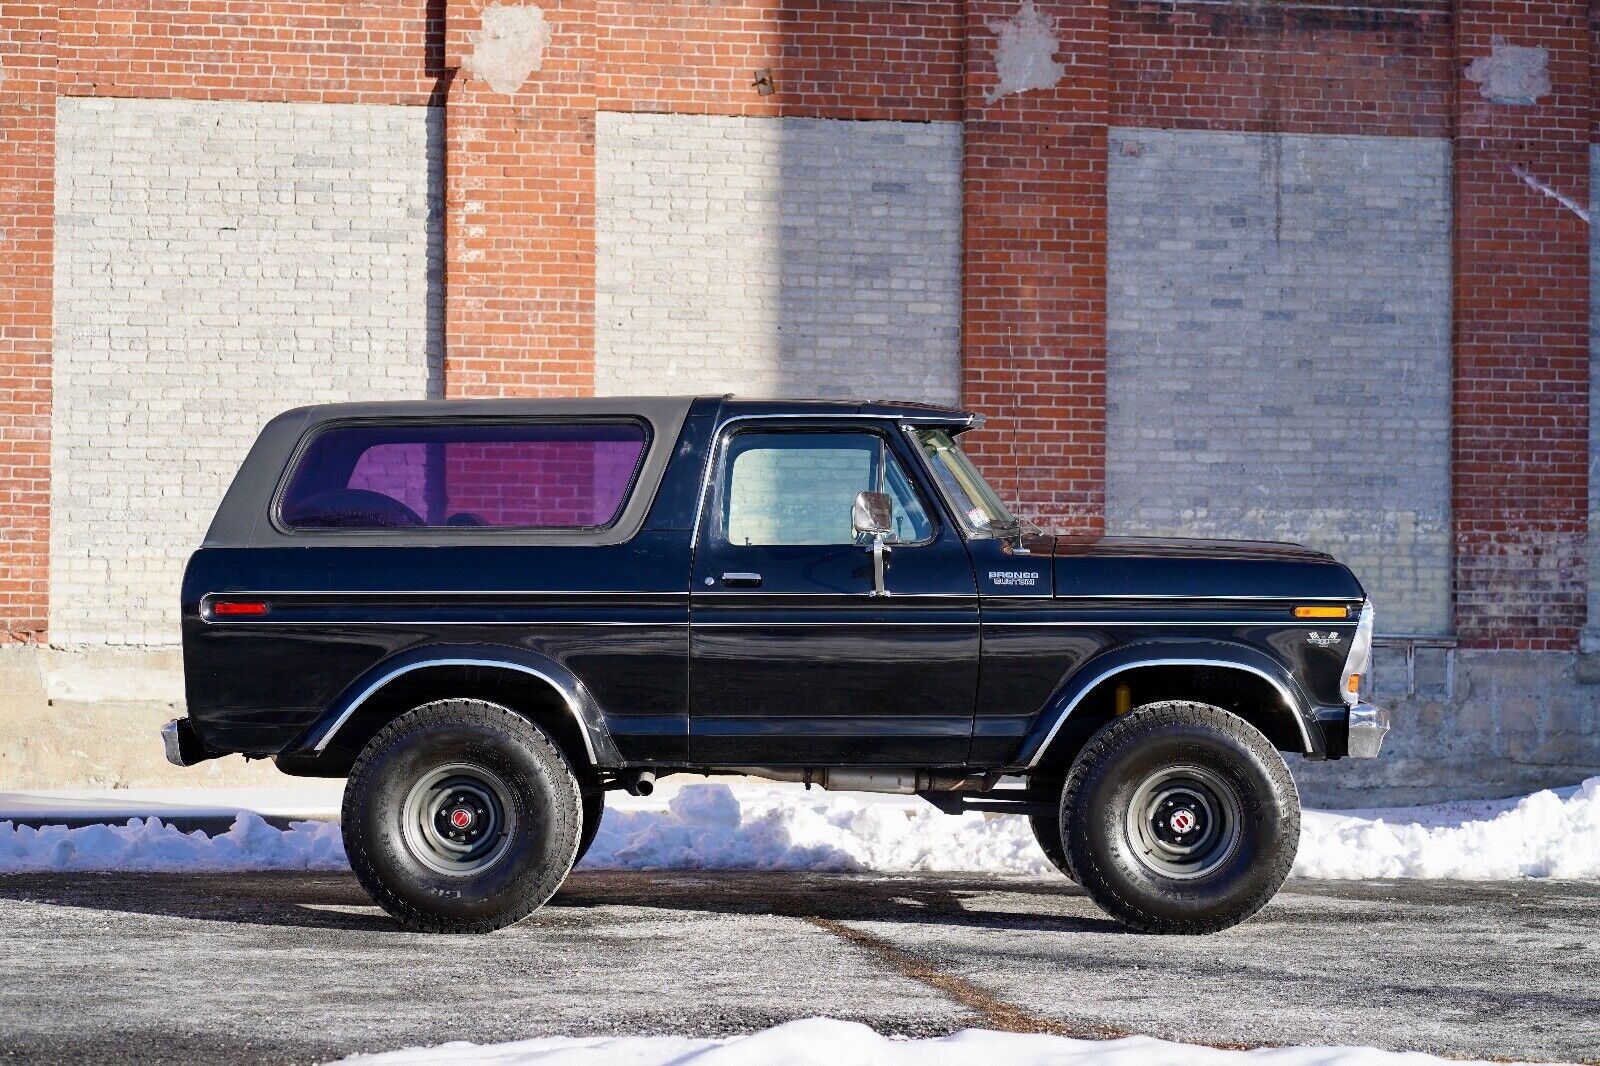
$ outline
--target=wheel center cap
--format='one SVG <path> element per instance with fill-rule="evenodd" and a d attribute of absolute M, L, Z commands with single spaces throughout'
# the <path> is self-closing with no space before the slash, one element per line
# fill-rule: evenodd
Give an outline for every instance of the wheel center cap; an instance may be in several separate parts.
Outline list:
<path fill-rule="evenodd" d="M 1172 813 L 1169 820 L 1170 828 L 1177 834 L 1186 834 L 1194 829 L 1197 821 L 1195 814 L 1190 810 L 1180 808 Z"/>
<path fill-rule="evenodd" d="M 464 830 L 471 826 L 474 821 L 474 812 L 464 807 L 457 807 L 450 813 L 449 818 L 451 825 L 458 830 Z"/>

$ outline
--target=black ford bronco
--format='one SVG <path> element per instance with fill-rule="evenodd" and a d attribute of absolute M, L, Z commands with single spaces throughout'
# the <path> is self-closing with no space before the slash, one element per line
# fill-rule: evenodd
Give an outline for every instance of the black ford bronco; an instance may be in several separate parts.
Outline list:
<path fill-rule="evenodd" d="M 1142 931 L 1195 933 L 1219 930 L 1253 915 L 1281 886 L 1297 850 L 1299 798 L 1280 751 L 1315 759 L 1377 756 L 1389 715 L 1359 698 L 1374 622 L 1362 586 L 1330 556 L 1288 544 L 1050 536 L 1014 518 L 957 445 L 976 415 L 918 404 L 752 401 L 725 398 L 373 402 L 302 408 L 273 419 L 249 453 L 184 575 L 182 616 L 188 714 L 163 729 L 169 759 L 184 766 L 227 753 L 272 757 L 286 774 L 347 777 L 341 826 L 359 880 L 398 921 L 422 931 L 487 931 L 518 921 L 548 900 L 593 839 L 610 789 L 644 793 L 666 773 L 749 775 L 834 789 L 917 794 L 947 812 L 1003 811 L 1028 817 L 1044 853 L 1113 917 Z"/>

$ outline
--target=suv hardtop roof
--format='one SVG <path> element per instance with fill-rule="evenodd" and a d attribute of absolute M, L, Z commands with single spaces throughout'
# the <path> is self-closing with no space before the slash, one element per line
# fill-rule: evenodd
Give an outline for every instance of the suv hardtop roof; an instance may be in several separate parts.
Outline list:
<path fill-rule="evenodd" d="M 306 541 L 278 527 L 271 519 L 269 503 L 303 441 L 324 425 L 352 420 L 575 417 L 594 416 L 636 419 L 649 424 L 651 441 L 625 509 L 611 526 L 601 531 L 475 531 L 464 533 L 429 530 L 429 543 L 487 543 L 495 539 L 536 537 L 543 543 L 618 543 L 630 539 L 641 527 L 683 426 L 693 408 L 701 417 L 715 413 L 716 420 L 765 415 L 846 415 L 916 421 L 962 428 L 975 424 L 977 415 L 928 404 L 864 402 L 835 400 L 741 399 L 730 396 L 678 397 L 587 397 L 373 401 L 310 405 L 284 412 L 264 426 L 220 504 L 203 542 L 208 546 L 286 546 Z M 366 543 L 390 536 L 387 531 L 326 531 L 316 534 L 317 544 Z"/>
<path fill-rule="evenodd" d="M 815 398 L 799 399 L 723 395 L 465 399 L 344 402 L 310 405 L 286 412 L 278 419 L 299 421 L 303 426 L 334 420 L 393 417 L 484 416 L 514 417 L 565 414 L 637 414 L 653 420 L 681 419 L 697 401 L 717 403 L 727 417 L 775 413 L 833 415 L 851 414 L 875 417 L 918 419 L 964 425 L 973 423 L 978 416 L 956 408 L 912 401 L 860 401 Z"/>

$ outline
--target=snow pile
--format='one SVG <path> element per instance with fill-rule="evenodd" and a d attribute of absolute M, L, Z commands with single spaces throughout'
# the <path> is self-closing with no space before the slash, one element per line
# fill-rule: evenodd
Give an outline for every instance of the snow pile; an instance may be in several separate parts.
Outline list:
<path fill-rule="evenodd" d="M 714 785 L 686 785 L 663 809 L 609 810 L 584 867 L 600 869 L 797 869 L 899 873 L 943 872 L 1045 875 L 1053 870 L 1038 848 L 1026 819 L 996 815 L 946 816 L 919 800 L 766 787 Z M 1482 880 L 1527 877 L 1600 878 L 1600 778 L 1593 778 L 1564 797 L 1548 790 L 1515 801 L 1359 812 L 1305 812 L 1295 876 L 1321 878 L 1446 878 Z"/>
<path fill-rule="evenodd" d="M 949 817 L 916 798 L 805 791 L 798 786 L 695 783 L 645 800 L 614 794 L 584 869 L 750 869 L 896 873 L 1053 874 L 1023 817 L 977 814 Z M 1513 801 L 1352 812 L 1306 812 L 1295 876 L 1326 878 L 1600 878 L 1600 777 L 1573 789 L 1539 793 Z M 130 819 L 123 825 L 33 829 L 0 820 L 0 872 L 103 870 L 157 871 L 330 870 L 346 867 L 338 827 L 328 822 L 299 822 L 280 832 L 252 813 L 243 813 L 225 834 L 183 833 L 156 818 Z"/>
<path fill-rule="evenodd" d="M 944 871 L 1036 874 L 1051 871 L 1024 820 L 1009 816 L 945 815 L 916 797 L 881 797 L 757 785 L 693 784 L 680 788 L 663 809 L 609 809 L 583 866 L 592 869 L 725 869 L 859 871 L 895 873 Z"/>
<path fill-rule="evenodd" d="M 1303 815 L 1300 854 L 1293 871 L 1298 876 L 1351 879 L 1406 878 L 1485 880 L 1524 878 L 1600 878 L 1600 779 L 1590 778 L 1565 798 L 1546 790 L 1521 799 L 1489 818 L 1443 820 L 1427 808 L 1381 812 L 1307 812 Z"/>
<path fill-rule="evenodd" d="M 123 825 L 95 825 L 72 829 L 61 826 L 30 827 L 0 820 L 0 872 L 121 871 L 229 872 L 285 869 L 302 870 L 340 870 L 348 868 L 338 825 L 326 822 L 296 822 L 286 831 L 277 830 L 255 813 L 239 813 L 228 831 L 211 837 L 199 831 L 186 834 L 156 818 L 131 818 Z"/>
<path fill-rule="evenodd" d="M 546 1038 L 483 1046 L 460 1042 L 342 1060 L 367 1066 L 737 1066 L 969 1066 L 973 1063 L 1005 1063 L 1009 1066 L 1430 1066 L 1450 1062 L 1458 1066 L 1474 1065 L 1427 1055 L 1345 1047 L 1291 1047 L 1236 1051 L 1136 1037 L 1107 1041 L 969 1030 L 939 1039 L 901 1040 L 886 1038 L 859 1023 L 813 1018 L 788 1023 L 747 1036 L 724 1040 L 690 1039 L 678 1037 Z"/>

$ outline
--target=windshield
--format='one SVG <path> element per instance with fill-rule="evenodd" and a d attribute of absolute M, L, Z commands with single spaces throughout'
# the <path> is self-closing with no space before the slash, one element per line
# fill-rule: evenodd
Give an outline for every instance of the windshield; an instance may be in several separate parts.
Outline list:
<path fill-rule="evenodd" d="M 942 429 L 916 428 L 913 432 L 940 483 L 963 522 L 971 532 L 980 533 L 1018 528 L 1019 524 L 948 432 Z"/>

